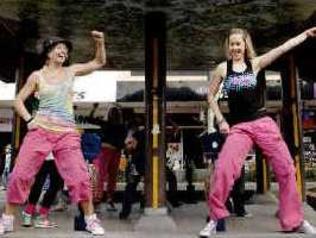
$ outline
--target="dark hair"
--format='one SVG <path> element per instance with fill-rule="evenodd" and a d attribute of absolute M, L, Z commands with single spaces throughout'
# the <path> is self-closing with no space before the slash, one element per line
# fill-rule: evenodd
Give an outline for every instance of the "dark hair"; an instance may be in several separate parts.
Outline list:
<path fill-rule="evenodd" d="M 122 124 L 122 112 L 118 107 L 114 106 L 115 107 L 111 107 L 108 113 L 108 121 L 114 124 Z"/>
<path fill-rule="evenodd" d="M 45 64 L 48 55 L 53 48 L 57 45 L 61 43 L 66 45 L 69 54 L 72 50 L 72 44 L 70 41 L 60 37 L 54 36 L 52 36 L 47 38 L 43 41 L 42 48 L 42 50 L 40 58 L 42 66 L 44 64 Z M 69 63 L 69 58 L 65 61 L 64 65 L 68 65 Z"/>

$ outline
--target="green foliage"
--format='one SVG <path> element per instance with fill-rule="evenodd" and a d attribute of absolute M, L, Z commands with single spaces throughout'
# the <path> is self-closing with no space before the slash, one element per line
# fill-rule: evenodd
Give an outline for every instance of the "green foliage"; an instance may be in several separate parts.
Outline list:
<path fill-rule="evenodd" d="M 165 0 L 152 1 L 148 0 L 55 0 L 0 0 L 0 17 L 6 17 L 16 19 L 22 22 L 21 37 L 27 42 L 34 42 L 40 38 L 44 38 L 50 35 L 59 35 L 71 39 L 74 44 L 73 61 L 84 61 L 91 58 L 93 51 L 93 44 L 90 39 L 89 32 L 94 29 L 104 31 L 106 36 L 106 44 L 108 52 L 108 67 L 119 69 L 139 69 L 144 67 L 144 16 L 148 10 L 157 9 L 166 12 L 168 17 L 167 26 L 167 39 L 168 68 L 175 69 L 204 69 L 224 59 L 222 48 L 222 42 L 228 29 L 232 27 L 245 27 L 253 34 L 258 53 L 262 53 L 302 30 L 316 10 L 316 1 L 306 0 L 289 0 L 285 1 L 269 0 Z M 27 51 L 34 51 L 35 44 L 28 44 Z"/>

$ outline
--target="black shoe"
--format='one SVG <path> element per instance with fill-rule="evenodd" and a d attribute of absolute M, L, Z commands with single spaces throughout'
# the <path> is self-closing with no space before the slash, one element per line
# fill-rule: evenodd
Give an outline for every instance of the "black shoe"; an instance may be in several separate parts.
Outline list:
<path fill-rule="evenodd" d="M 236 217 L 252 218 L 254 216 L 252 214 L 248 212 L 243 212 L 245 213 L 237 214 L 236 213 Z"/>
<path fill-rule="evenodd" d="M 78 216 L 75 216 L 74 221 L 74 230 L 77 231 L 85 231 L 86 229 L 86 223 L 84 219 L 84 216 L 80 215 L 76 215 Z"/>
<path fill-rule="evenodd" d="M 129 214 L 122 212 L 119 213 L 119 218 L 120 220 L 124 220 L 128 219 L 129 215 Z"/>
<path fill-rule="evenodd" d="M 178 201 L 173 201 L 175 202 L 171 202 L 171 204 L 174 208 L 179 207 L 183 205 L 183 203 Z"/>
<path fill-rule="evenodd" d="M 226 231 L 226 226 L 225 219 L 219 219 L 217 223 L 216 230 L 218 232 L 222 232 Z"/>

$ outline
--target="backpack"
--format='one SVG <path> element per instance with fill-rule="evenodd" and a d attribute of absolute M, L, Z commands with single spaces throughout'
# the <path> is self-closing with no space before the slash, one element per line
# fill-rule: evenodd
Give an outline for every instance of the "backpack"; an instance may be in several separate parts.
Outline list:
<path fill-rule="evenodd" d="M 217 159 L 217 157 L 225 141 L 225 135 L 222 134 L 216 131 L 216 132 L 208 134 L 204 134 L 201 138 L 202 147 L 203 149 L 203 153 L 207 154 L 208 155 L 207 158 L 213 160 Z"/>
<path fill-rule="evenodd" d="M 92 132 L 87 132 L 83 134 L 81 138 L 81 145 L 84 158 L 84 159 L 90 163 L 92 163 L 93 159 L 98 155 L 101 150 L 101 140 L 100 136 L 96 133 Z"/>

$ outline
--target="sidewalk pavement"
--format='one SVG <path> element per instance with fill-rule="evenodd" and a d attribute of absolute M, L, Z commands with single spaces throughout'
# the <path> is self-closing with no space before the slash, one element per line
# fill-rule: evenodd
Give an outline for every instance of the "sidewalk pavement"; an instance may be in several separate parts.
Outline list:
<path fill-rule="evenodd" d="M 207 210 L 205 202 L 199 202 L 195 204 L 185 204 L 178 208 L 173 209 L 169 214 L 176 226 L 176 231 L 164 231 L 161 227 L 163 217 L 157 216 L 156 222 L 157 228 L 151 231 L 140 231 L 136 229 L 139 219 L 142 215 L 139 208 L 139 204 L 134 204 L 133 212 L 129 220 L 120 221 L 118 217 L 118 212 L 110 212 L 106 210 L 105 206 L 101 206 L 101 212 L 99 215 L 103 225 L 106 229 L 106 235 L 103 237 L 112 238 L 188 238 L 197 237 L 198 232 L 205 224 L 205 219 L 207 214 Z M 293 233 L 284 233 L 280 232 L 279 223 L 275 216 L 277 209 L 276 199 L 270 194 L 265 195 L 256 195 L 253 200 L 254 204 L 247 205 L 247 210 L 254 215 L 252 218 L 240 218 L 232 217 L 227 220 L 227 232 L 223 233 L 219 233 L 214 237 L 224 238 L 228 238 L 232 237 L 237 238 L 279 238 L 316 237 Z M 76 206 L 71 206 L 64 212 L 52 212 L 51 219 L 57 222 L 59 228 L 46 229 L 24 228 L 19 225 L 21 220 L 17 216 L 15 227 L 15 232 L 7 234 L 3 237 L 18 238 L 37 238 L 41 237 L 50 238 L 82 238 L 91 237 L 91 234 L 84 232 L 77 232 L 73 231 L 74 217 L 76 213 Z M 306 218 L 316 226 L 316 213 L 312 208 L 305 204 L 304 206 Z M 0 191 L 0 202 L 3 206 L 4 197 L 4 193 Z M 117 204 L 118 209 L 120 204 Z"/>

